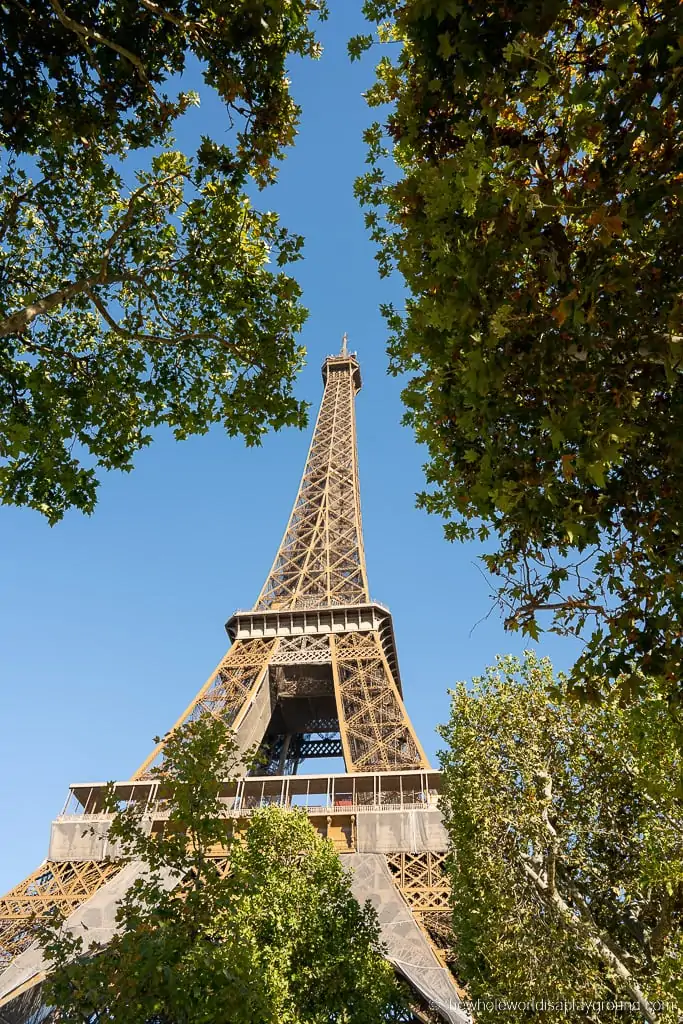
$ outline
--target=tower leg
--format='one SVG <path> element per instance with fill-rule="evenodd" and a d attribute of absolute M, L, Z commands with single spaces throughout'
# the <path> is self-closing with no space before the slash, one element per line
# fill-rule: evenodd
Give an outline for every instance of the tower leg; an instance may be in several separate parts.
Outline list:
<path fill-rule="evenodd" d="M 120 865 L 104 861 L 76 861 L 54 862 L 46 861 L 26 879 L 7 893 L 0 901 L 0 972 L 4 971 L 14 959 L 34 942 L 33 923 L 56 909 L 65 919 L 120 871 Z"/>
<path fill-rule="evenodd" d="M 279 639 L 267 640 L 254 638 L 244 641 L 236 641 L 194 699 L 169 731 L 169 735 L 185 723 L 208 713 L 220 718 L 236 730 L 240 729 L 251 709 L 251 705 L 267 675 L 268 665 L 279 644 Z M 165 741 L 164 737 L 132 777 L 136 779 L 142 778 L 161 757 Z M 243 743 L 244 749 L 251 744 Z"/>
<path fill-rule="evenodd" d="M 377 911 L 383 940 L 387 950 L 387 958 L 426 1003 L 450 1024 L 470 1024 L 467 1014 L 461 1007 L 459 993 L 452 975 L 437 957 L 424 931 L 420 928 L 397 886 L 384 855 L 373 853 L 357 853 L 343 856 L 343 863 L 353 870 L 353 889 L 358 902 L 362 904 L 369 899 Z"/>
<path fill-rule="evenodd" d="M 336 701 L 347 772 L 364 772 L 429 767 L 428 761 L 415 733 L 387 663 L 379 633 L 349 633 L 330 637 Z"/>

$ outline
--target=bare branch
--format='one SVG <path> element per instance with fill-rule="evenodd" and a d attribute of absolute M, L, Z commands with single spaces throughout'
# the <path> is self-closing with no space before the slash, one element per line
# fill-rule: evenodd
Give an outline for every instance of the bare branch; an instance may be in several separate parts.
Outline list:
<path fill-rule="evenodd" d="M 509 617 L 511 621 L 530 618 L 538 611 L 554 611 L 558 610 L 579 611 L 579 610 L 597 613 L 607 616 L 607 611 L 603 605 L 596 604 L 577 598 L 569 598 L 558 602 L 536 602 L 532 600 L 521 606 Z"/>
<path fill-rule="evenodd" d="M 546 771 L 538 770 L 535 775 L 535 780 L 537 784 L 537 799 L 542 809 L 541 815 L 544 826 L 549 838 L 548 852 L 546 863 L 546 879 L 549 890 L 554 890 L 556 885 L 556 862 L 559 849 L 558 835 L 556 830 L 549 819 L 549 812 L 552 801 L 552 780 L 550 774 Z"/>

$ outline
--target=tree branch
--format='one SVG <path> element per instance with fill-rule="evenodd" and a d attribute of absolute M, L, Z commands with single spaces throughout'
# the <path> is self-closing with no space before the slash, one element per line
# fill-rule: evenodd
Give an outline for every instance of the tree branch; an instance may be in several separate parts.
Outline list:
<path fill-rule="evenodd" d="M 660 915 L 649 937 L 649 944 L 653 955 L 658 956 L 662 954 L 665 942 L 672 929 L 671 912 L 671 899 L 667 891 L 663 896 Z"/>
<path fill-rule="evenodd" d="M 88 39 L 92 39 L 118 53 L 130 62 L 137 70 L 139 76 L 143 83 L 149 86 L 145 68 L 140 58 L 130 51 L 102 35 L 97 31 L 80 24 L 66 14 L 59 0 L 48 0 L 61 23 L 68 29 L 80 37 L 87 51 L 97 67 L 94 56 L 87 42 Z"/>
<path fill-rule="evenodd" d="M 524 872 L 534 885 L 540 896 L 556 908 L 567 925 L 574 930 L 581 931 L 595 949 L 615 972 L 624 984 L 625 989 L 638 1004 L 646 1020 L 651 1024 L 657 1024 L 658 1019 L 644 994 L 639 987 L 628 968 L 623 961 L 611 947 L 611 942 L 606 941 L 595 922 L 585 902 L 581 899 L 574 899 L 579 915 L 578 919 L 555 887 L 551 889 L 544 878 L 535 870 L 524 856 L 520 856 L 520 864 Z"/>
<path fill-rule="evenodd" d="M 88 371 L 88 364 L 92 356 L 91 352 L 80 355 L 75 354 L 60 346 L 53 347 L 41 344 L 36 342 L 31 339 L 25 339 L 23 344 L 27 351 L 33 354 L 50 357 L 58 356 L 69 360 L 79 372 Z"/>
<path fill-rule="evenodd" d="M 101 275 L 94 276 L 70 283 L 52 292 L 35 302 L 12 314 L 0 323 L 0 337 L 6 337 L 13 334 L 23 333 L 36 317 L 48 313 L 62 305 L 71 298 L 79 294 L 87 294 L 91 288 L 97 284 L 112 284 L 135 280 L 138 275 L 132 274 L 118 275 L 103 279 Z"/>
<path fill-rule="evenodd" d="M 536 612 L 550 611 L 555 612 L 562 611 L 570 613 L 581 612 L 592 613 L 606 618 L 608 614 L 607 609 L 602 605 L 576 598 L 568 598 L 565 600 L 557 602 L 530 601 L 513 610 L 505 619 L 506 628 L 512 623 L 524 624 L 534 618 Z M 501 600 L 501 604 L 511 607 L 511 603 Z"/>
<path fill-rule="evenodd" d="M 136 201 L 147 191 L 159 188 L 185 175 L 183 171 L 177 171 L 162 178 L 145 183 L 131 193 L 125 214 L 106 242 L 101 261 L 99 274 L 68 284 L 20 310 L 0 322 L 0 337 L 23 332 L 36 317 L 47 313 L 59 307 L 75 295 L 86 293 L 92 298 L 92 288 L 98 284 L 112 284 L 137 280 L 141 274 L 131 273 L 108 276 L 108 262 L 114 247 L 123 234 L 130 228 L 134 217 Z M 50 227 L 49 216 L 40 208 Z M 60 240 L 56 237 L 52 237 L 55 242 Z M 59 0 L 49 0 L 53 4 Z"/>
<path fill-rule="evenodd" d="M 543 809 L 541 814 L 545 829 L 550 838 L 546 863 L 546 882 L 549 890 L 554 890 L 556 886 L 556 863 L 559 846 L 557 832 L 549 819 L 549 810 L 552 800 L 552 780 L 548 772 L 540 770 L 536 772 L 535 778 L 537 785 L 537 798 Z"/>
<path fill-rule="evenodd" d="M 110 314 L 106 306 L 94 291 L 88 289 L 87 294 L 106 322 L 115 333 L 129 340 L 154 343 L 164 345 L 176 345 L 185 341 L 220 340 L 214 332 L 190 332 L 180 333 L 176 336 L 168 336 L 147 334 L 128 330 L 120 325 Z"/>
<path fill-rule="evenodd" d="M 15 193 L 5 207 L 0 222 L 0 243 L 4 238 L 5 234 L 9 227 L 13 225 L 19 207 L 31 197 L 32 193 L 48 180 L 44 178 L 39 181 L 31 184 L 23 193 Z"/>
<path fill-rule="evenodd" d="M 130 194 L 125 214 L 117 226 L 107 240 L 101 262 L 101 273 L 105 273 L 110 256 L 114 246 L 123 233 L 131 226 L 133 218 L 135 202 L 148 190 L 158 188 L 178 178 L 184 178 L 185 174 L 181 170 L 154 181 L 146 182 Z"/>
<path fill-rule="evenodd" d="M 185 19 L 180 16 L 166 10 L 151 0 L 140 0 L 141 5 L 151 12 L 172 23 L 180 27 L 189 33 L 198 30 L 210 31 L 210 27 L 204 23 L 199 21 L 193 21 Z"/>

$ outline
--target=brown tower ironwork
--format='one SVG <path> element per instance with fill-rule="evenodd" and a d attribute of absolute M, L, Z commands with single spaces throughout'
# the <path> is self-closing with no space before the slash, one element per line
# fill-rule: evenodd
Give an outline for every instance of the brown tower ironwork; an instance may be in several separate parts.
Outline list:
<path fill-rule="evenodd" d="M 355 396 L 361 388 L 360 368 L 356 358 L 345 353 L 327 359 L 323 368 L 324 394 L 299 490 L 284 536 L 270 572 L 256 603 L 258 609 L 275 608 L 290 609 L 368 603 L 369 595 L 362 534 L 355 422 Z"/>
<path fill-rule="evenodd" d="M 357 355 L 348 352 L 345 335 L 341 353 L 327 358 L 322 366 L 324 392 L 301 482 L 280 547 L 253 609 L 236 612 L 225 625 L 232 643 L 224 658 L 170 730 L 199 715 L 212 714 L 229 723 L 242 750 L 260 746 L 260 767 L 226 792 L 226 806 L 236 816 L 248 816 L 250 807 L 265 799 L 289 806 L 305 797 L 312 821 L 333 841 L 354 872 L 359 898 L 371 897 L 379 908 L 383 937 L 397 970 L 409 980 L 419 1001 L 448 1021 L 462 1021 L 456 985 L 445 964 L 449 928 L 448 895 L 443 866 L 446 849 L 445 834 L 435 802 L 440 774 L 431 769 L 403 703 L 392 619 L 388 608 L 370 600 L 363 544 L 355 421 L 355 398 L 362 385 Z M 53 825 L 48 861 L 0 901 L 0 1020 L 20 1024 L 34 1012 L 44 966 L 33 942 L 31 921 L 59 905 L 76 926 L 91 905 L 108 905 L 111 918 L 121 880 L 117 863 L 107 857 L 106 837 L 78 841 L 73 831 L 98 814 L 103 786 L 73 786 L 70 794 L 78 813 L 61 815 Z M 126 800 L 146 799 L 146 807 L 154 809 L 155 783 L 149 769 L 163 756 L 163 739 L 120 791 Z M 342 756 L 346 772 L 303 776 L 298 770 L 305 761 Z"/>

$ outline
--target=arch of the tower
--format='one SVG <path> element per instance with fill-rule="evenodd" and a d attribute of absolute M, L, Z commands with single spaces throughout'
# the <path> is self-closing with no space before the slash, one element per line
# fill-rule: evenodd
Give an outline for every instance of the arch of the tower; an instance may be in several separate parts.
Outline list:
<path fill-rule="evenodd" d="M 392 679 L 379 633 L 361 633 L 292 636 L 281 639 L 270 660 L 267 673 L 262 682 L 262 695 L 256 695 L 255 704 L 269 701 L 269 717 L 260 745 L 259 757 L 253 771 L 257 774 L 295 774 L 305 760 L 343 758 L 347 771 L 370 771 L 425 767 L 426 760 L 415 736 L 396 685 Z M 245 730 L 249 727 L 247 715 L 243 721 Z"/>
<path fill-rule="evenodd" d="M 295 641 L 281 643 L 269 667 L 268 684 L 271 712 L 252 773 L 257 774 L 291 775 L 298 772 L 306 762 L 323 760 L 327 765 L 344 757 L 339 719 L 337 712 L 331 657 L 328 638 L 302 638 Z"/>

